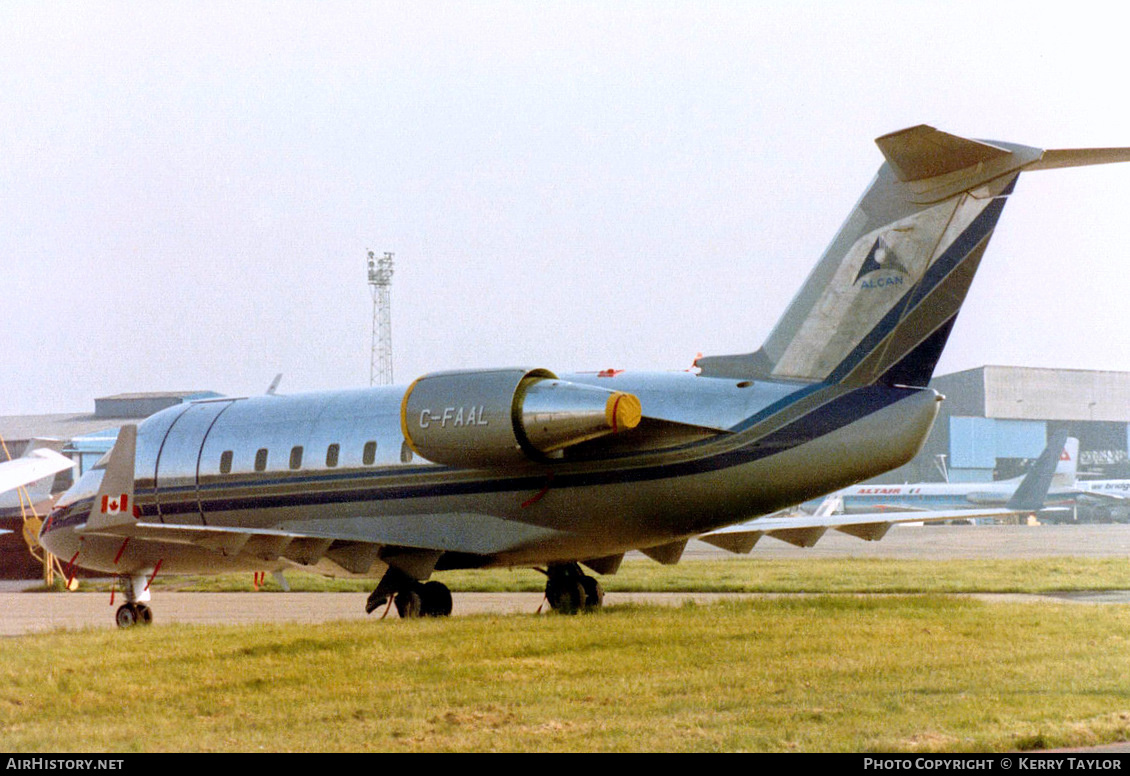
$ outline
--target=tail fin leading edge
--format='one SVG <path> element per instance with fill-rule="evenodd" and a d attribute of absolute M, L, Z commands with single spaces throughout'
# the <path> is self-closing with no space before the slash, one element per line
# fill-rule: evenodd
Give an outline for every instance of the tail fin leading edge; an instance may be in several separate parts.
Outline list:
<path fill-rule="evenodd" d="M 858 386 L 880 383 L 925 386 L 932 374 L 1007 199 L 1020 171 L 1130 161 L 1130 148 L 1049 151 L 1012 144 L 969 140 L 920 125 L 876 139 L 886 162 L 762 347 L 753 354 L 701 358 L 696 362 L 706 376 L 777 378 L 835 382 Z"/>

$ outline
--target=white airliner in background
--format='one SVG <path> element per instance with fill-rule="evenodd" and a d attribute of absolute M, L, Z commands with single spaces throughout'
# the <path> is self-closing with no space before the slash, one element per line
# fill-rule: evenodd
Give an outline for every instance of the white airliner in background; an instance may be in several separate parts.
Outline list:
<path fill-rule="evenodd" d="M 45 445 L 44 440 L 33 440 L 21 457 L 0 463 L 0 516 L 19 515 L 22 506 L 48 503 L 55 475 L 76 465 L 72 460 Z"/>
<path fill-rule="evenodd" d="M 300 568 L 381 578 L 366 605 L 370 611 L 393 598 L 402 616 L 449 614 L 451 592 L 431 575 L 444 569 L 528 566 L 545 571 L 547 600 L 559 612 L 600 606 L 601 586 L 581 568 L 613 574 L 627 551 L 637 549 L 663 562 L 677 561 L 688 539 L 813 499 L 902 465 L 915 455 L 932 426 L 941 396 L 927 386 L 984 251 L 1021 172 L 1129 160 L 1130 149 L 1047 151 L 1013 144 L 970 140 L 919 125 L 877 139 L 885 163 L 761 348 L 750 354 L 699 358 L 700 374 L 607 372 L 559 375 L 540 367 L 428 373 L 408 386 L 200 401 L 164 410 L 137 426 L 124 426 L 110 455 L 62 496 L 41 535 L 42 544 L 66 563 L 120 576 L 128 601 L 116 612 L 119 626 L 150 621 L 148 582 L 157 574 Z M 848 525 L 849 515 L 822 515 L 825 527 Z"/>
<path fill-rule="evenodd" d="M 1017 491 L 1024 478 L 1015 478 L 992 482 L 965 482 L 856 485 L 839 491 L 845 513 L 950 509 L 1002 506 L 1009 502 Z M 1049 443 L 1058 461 L 1050 483 L 1049 500 L 1058 504 L 1057 498 L 1071 500 L 1075 491 L 1079 441 L 1064 434 L 1055 435 Z"/>
<path fill-rule="evenodd" d="M 894 524 L 1007 518 L 1038 513 L 1045 508 L 1050 486 L 1056 477 L 1074 476 L 1074 466 L 1064 462 L 1075 458 L 1070 451 L 1077 450 L 1078 441 L 1062 431 L 1056 432 L 1024 477 L 998 483 L 1005 487 L 980 503 L 966 500 L 931 508 L 915 504 L 912 499 L 904 508 L 876 508 L 871 511 L 855 510 L 833 524 L 828 521 L 831 517 L 845 512 L 845 496 L 851 489 L 840 490 L 823 499 L 811 515 L 799 512 L 763 517 L 713 531 L 699 537 L 703 541 L 735 553 L 749 553 L 761 537 L 767 535 L 800 547 L 811 547 L 831 528 L 867 540 L 879 540 Z M 918 485 L 891 486 L 912 491 L 937 484 L 925 483 Z"/>
<path fill-rule="evenodd" d="M 1086 494 L 1121 501 L 1130 500 L 1130 480 L 1122 479 L 1081 481 L 1076 482 L 1077 489 Z"/>

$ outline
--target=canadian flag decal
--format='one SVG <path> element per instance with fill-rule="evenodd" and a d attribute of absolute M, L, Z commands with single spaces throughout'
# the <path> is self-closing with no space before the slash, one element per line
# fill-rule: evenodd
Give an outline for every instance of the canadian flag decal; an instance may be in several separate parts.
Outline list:
<path fill-rule="evenodd" d="M 127 511 L 129 498 L 127 494 L 124 493 L 115 499 L 105 494 L 102 498 L 101 511 L 105 514 L 118 514 Z"/>

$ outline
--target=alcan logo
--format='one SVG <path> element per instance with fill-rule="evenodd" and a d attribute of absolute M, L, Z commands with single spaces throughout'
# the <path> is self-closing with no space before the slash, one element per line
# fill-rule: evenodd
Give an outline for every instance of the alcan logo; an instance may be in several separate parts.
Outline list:
<path fill-rule="evenodd" d="M 880 235 L 876 240 L 864 261 L 853 283 L 859 283 L 862 278 L 861 288 L 875 288 L 903 284 L 904 277 L 910 274 L 894 251 Z M 872 277 L 866 277 L 878 272 L 887 273 L 882 276 Z"/>

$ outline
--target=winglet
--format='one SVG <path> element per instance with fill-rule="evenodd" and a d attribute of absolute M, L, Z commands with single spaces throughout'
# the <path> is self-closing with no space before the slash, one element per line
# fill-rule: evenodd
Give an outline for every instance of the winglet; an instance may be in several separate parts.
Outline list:
<path fill-rule="evenodd" d="M 134 480 L 137 425 L 121 426 L 116 442 L 109 455 L 101 485 L 93 504 L 85 528 L 89 532 L 136 523 L 136 507 L 134 503 Z"/>
<path fill-rule="evenodd" d="M 1055 433 L 1030 470 L 1024 477 L 1007 504 L 1008 509 L 1018 511 L 1037 511 L 1043 508 L 1047 493 L 1067 439 L 1067 431 L 1061 430 Z"/>

